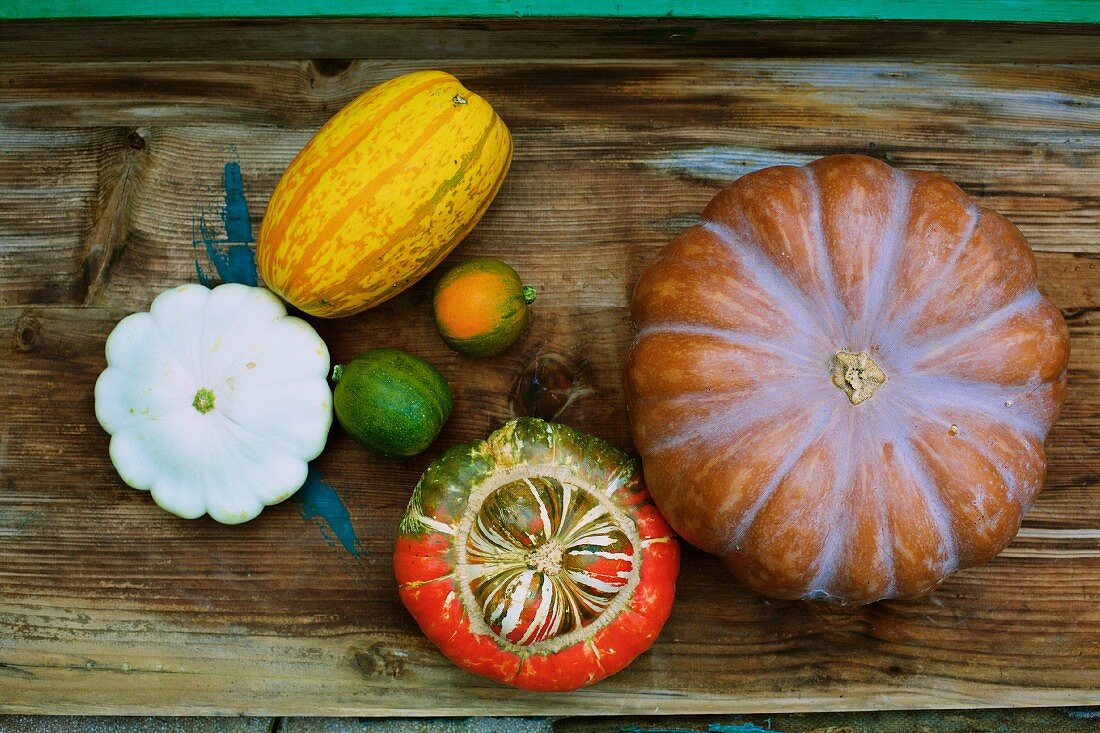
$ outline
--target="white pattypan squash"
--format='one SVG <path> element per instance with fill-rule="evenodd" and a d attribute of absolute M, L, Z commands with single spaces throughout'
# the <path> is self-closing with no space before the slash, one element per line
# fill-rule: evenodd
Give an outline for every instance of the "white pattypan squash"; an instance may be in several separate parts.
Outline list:
<path fill-rule="evenodd" d="M 158 506 L 181 517 L 196 518 L 206 513 L 219 522 L 236 524 L 256 517 L 265 506 L 284 501 L 306 482 L 307 463 L 322 452 L 332 421 L 332 394 L 328 385 L 329 357 L 328 348 L 309 324 L 288 314 L 280 300 L 266 289 L 226 283 L 212 290 L 194 283 L 167 290 L 155 298 L 149 312 L 130 315 L 118 324 L 106 342 L 107 367 L 95 385 L 95 410 L 101 426 L 111 435 L 110 456 L 123 481 L 135 488 L 150 491 Z"/>

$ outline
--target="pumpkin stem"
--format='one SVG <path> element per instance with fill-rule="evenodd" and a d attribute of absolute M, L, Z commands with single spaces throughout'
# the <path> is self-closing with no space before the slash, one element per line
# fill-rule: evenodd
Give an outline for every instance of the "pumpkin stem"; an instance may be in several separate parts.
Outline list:
<path fill-rule="evenodd" d="M 344 370 L 344 366 L 337 363 L 333 368 L 331 377 L 333 382 L 339 382 L 343 376 Z"/>
<path fill-rule="evenodd" d="M 530 286 L 523 286 L 522 291 L 523 297 L 526 304 L 531 304 L 535 301 L 537 296 L 537 292 L 535 288 Z"/>
<path fill-rule="evenodd" d="M 214 408 L 215 404 L 215 393 L 204 387 L 197 390 L 192 403 L 193 407 L 202 414 L 206 414 Z"/>
<path fill-rule="evenodd" d="M 885 373 L 866 352 L 853 352 L 846 350 L 840 350 L 833 355 L 831 374 L 833 384 L 843 391 L 854 406 L 868 400 L 887 380 Z"/>

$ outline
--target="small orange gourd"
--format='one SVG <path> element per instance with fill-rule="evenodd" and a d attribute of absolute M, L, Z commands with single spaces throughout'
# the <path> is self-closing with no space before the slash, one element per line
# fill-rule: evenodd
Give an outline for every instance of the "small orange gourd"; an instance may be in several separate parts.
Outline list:
<path fill-rule="evenodd" d="M 515 342 L 527 327 L 529 314 L 527 306 L 534 302 L 537 293 L 534 288 L 523 285 L 517 273 L 503 261 L 493 258 L 474 258 L 455 266 L 440 278 L 433 291 L 433 312 L 438 331 L 446 344 L 460 354 L 475 357 L 486 357 L 500 354 Z"/>

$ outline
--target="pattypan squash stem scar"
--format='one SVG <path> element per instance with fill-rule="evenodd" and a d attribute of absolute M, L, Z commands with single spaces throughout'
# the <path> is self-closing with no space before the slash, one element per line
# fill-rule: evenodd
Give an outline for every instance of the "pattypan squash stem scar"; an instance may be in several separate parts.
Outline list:
<path fill-rule="evenodd" d="M 192 405 L 193 407 L 202 414 L 206 414 L 214 408 L 215 404 L 215 394 L 210 390 L 204 387 L 199 389 L 196 393 Z"/>

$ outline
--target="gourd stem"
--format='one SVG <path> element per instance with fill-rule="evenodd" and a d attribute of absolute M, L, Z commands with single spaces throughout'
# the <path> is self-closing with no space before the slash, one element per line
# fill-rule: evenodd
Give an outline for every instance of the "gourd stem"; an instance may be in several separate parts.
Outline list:
<path fill-rule="evenodd" d="M 334 366 L 332 373 L 332 382 L 339 382 L 343 376 L 344 370 L 344 366 L 339 364 Z"/>
<path fill-rule="evenodd" d="M 193 400 L 192 405 L 196 410 L 202 414 L 206 414 L 215 408 L 215 393 L 204 387 L 198 389 Z"/>
<path fill-rule="evenodd" d="M 857 405 L 869 399 L 887 380 L 886 374 L 867 352 L 854 352 L 846 350 L 840 350 L 834 354 L 831 365 L 831 377 L 835 386 L 843 391 L 853 405 Z"/>
<path fill-rule="evenodd" d="M 535 301 L 537 296 L 537 292 L 535 288 L 530 286 L 523 286 L 522 291 L 523 297 L 526 304 L 531 304 Z"/>

